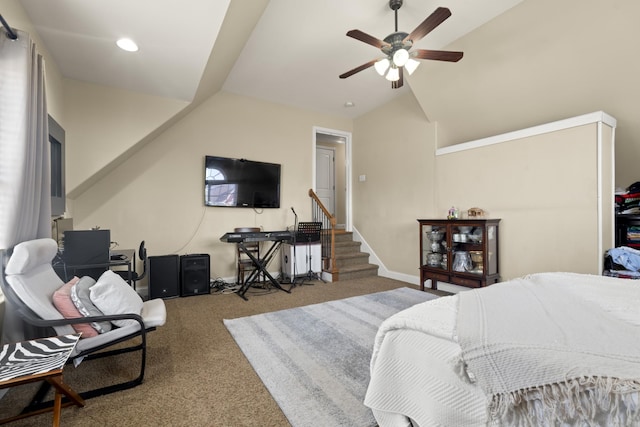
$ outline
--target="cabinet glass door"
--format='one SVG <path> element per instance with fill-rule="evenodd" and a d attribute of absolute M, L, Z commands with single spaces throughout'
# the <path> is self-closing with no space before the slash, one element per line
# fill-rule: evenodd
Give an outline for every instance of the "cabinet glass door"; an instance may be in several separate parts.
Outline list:
<path fill-rule="evenodd" d="M 498 266 L 497 247 L 498 243 L 497 226 L 491 225 L 487 227 L 486 237 L 487 239 L 487 254 L 486 258 L 487 268 L 487 274 L 497 274 L 498 270 Z"/>
<path fill-rule="evenodd" d="M 485 256 L 483 242 L 485 238 L 485 227 L 476 225 L 452 225 L 452 271 L 460 273 L 466 273 L 483 276 L 485 265 Z"/>
<path fill-rule="evenodd" d="M 422 246 L 423 250 L 422 257 L 422 265 L 433 268 L 437 268 L 446 270 L 448 261 L 447 250 L 447 238 L 446 227 L 442 227 L 429 225 L 424 225 L 422 228 L 422 240 L 423 238 Z"/>

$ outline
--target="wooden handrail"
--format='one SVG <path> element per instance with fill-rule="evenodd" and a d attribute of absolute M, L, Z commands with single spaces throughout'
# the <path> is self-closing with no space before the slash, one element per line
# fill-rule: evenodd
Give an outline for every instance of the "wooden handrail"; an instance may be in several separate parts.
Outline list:
<path fill-rule="evenodd" d="M 322 203 L 315 192 L 310 188 L 308 193 L 312 202 L 312 216 L 314 221 L 322 222 L 323 235 L 321 239 L 322 247 L 322 256 L 324 263 L 323 269 L 331 273 L 333 277 L 334 281 L 336 281 L 338 272 L 336 262 L 335 239 L 335 233 L 337 221 L 335 217 L 330 213 Z"/>
<path fill-rule="evenodd" d="M 309 196 L 316 202 L 318 206 L 322 211 L 325 217 L 330 219 L 331 221 L 332 228 L 335 228 L 336 223 L 337 223 L 336 219 L 324 206 L 320 200 L 315 192 L 311 189 L 309 189 Z"/>

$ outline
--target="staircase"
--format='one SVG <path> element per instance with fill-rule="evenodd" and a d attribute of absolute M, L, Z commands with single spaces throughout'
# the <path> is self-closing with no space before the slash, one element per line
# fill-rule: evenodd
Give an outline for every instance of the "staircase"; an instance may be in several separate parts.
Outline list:
<path fill-rule="evenodd" d="M 378 275 L 378 266 L 369 263 L 369 254 L 360 251 L 361 243 L 353 240 L 353 233 L 336 228 L 336 219 L 324 206 L 313 190 L 309 189 L 308 193 L 311 199 L 313 222 L 321 222 L 321 244 L 323 272 L 323 276 L 330 276 L 332 282 L 369 277 Z"/>
<path fill-rule="evenodd" d="M 336 271 L 332 275 L 332 282 L 354 279 L 373 276 L 377 276 L 378 272 L 378 266 L 369 263 L 369 254 L 360 250 L 361 243 L 353 240 L 353 232 L 340 231 L 336 230 L 335 237 L 335 253 Z"/>

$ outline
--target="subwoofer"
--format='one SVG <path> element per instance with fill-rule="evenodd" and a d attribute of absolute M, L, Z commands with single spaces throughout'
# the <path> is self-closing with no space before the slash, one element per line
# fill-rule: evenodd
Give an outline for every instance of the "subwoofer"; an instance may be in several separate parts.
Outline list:
<path fill-rule="evenodd" d="M 210 258 L 208 254 L 192 254 L 188 255 L 184 255 L 180 257 L 181 285 L 181 296 L 190 296 L 210 293 L 210 277 L 209 273 L 210 267 Z"/>
<path fill-rule="evenodd" d="M 180 296 L 180 268 L 178 255 L 165 255 L 161 256 L 149 256 L 149 299 L 160 298 L 170 298 Z"/>

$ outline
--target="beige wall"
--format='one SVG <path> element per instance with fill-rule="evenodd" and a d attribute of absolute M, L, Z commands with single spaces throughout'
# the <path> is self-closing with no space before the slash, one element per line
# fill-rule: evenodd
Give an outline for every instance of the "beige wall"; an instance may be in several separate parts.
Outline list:
<path fill-rule="evenodd" d="M 211 277 L 233 277 L 235 273 L 235 250 L 233 245 L 220 242 L 219 237 L 236 227 L 257 226 L 267 230 L 279 230 L 293 225 L 294 218 L 289 208 L 294 205 L 301 221 L 310 220 L 310 203 L 307 193 L 312 181 L 312 155 L 310 135 L 313 125 L 348 132 L 352 130 L 350 121 L 289 108 L 221 92 L 206 101 L 179 122 L 143 148 L 74 201 L 74 225 L 78 228 L 99 227 L 112 230 L 112 240 L 118 242 L 120 247 L 135 248 L 144 238 L 150 255 L 197 253 L 209 253 L 211 257 Z M 282 167 L 281 208 L 259 210 L 236 208 L 204 207 L 204 155 L 214 155 L 280 163 Z"/>
<path fill-rule="evenodd" d="M 65 106 L 67 134 L 67 173 L 66 177 L 67 193 L 72 192 L 75 188 L 129 149 L 135 143 L 141 140 L 189 104 L 185 101 L 163 98 L 65 79 Z"/>
<path fill-rule="evenodd" d="M 503 281 L 531 273 L 545 271 L 569 271 L 599 275 L 602 259 L 601 244 L 607 249 L 613 246 L 613 237 L 608 226 L 602 231 L 599 212 L 603 207 L 610 212 L 612 208 L 611 197 L 606 202 L 597 189 L 604 189 L 610 197 L 613 186 L 610 170 L 611 163 L 606 164 L 601 175 L 595 165 L 611 159 L 611 150 L 602 150 L 611 145 L 610 131 L 605 132 L 609 139 L 604 141 L 598 130 L 598 123 L 585 125 L 482 147 L 436 156 L 437 188 L 436 205 L 442 213 L 453 205 L 464 211 L 475 206 L 488 210 L 488 217 L 502 219 L 500 225 L 500 273 Z M 456 173 L 458 179 L 448 179 Z M 605 217 L 610 225 L 611 216 Z"/>
<path fill-rule="evenodd" d="M 447 48 L 464 50 L 464 60 L 454 64 L 425 61 L 405 83 L 414 91 L 353 121 L 340 119 L 220 93 L 150 142 L 72 200 L 76 227 L 110 227 L 121 247 L 134 247 L 145 238 L 151 254 L 206 252 L 212 254 L 212 276 L 232 276 L 232 250 L 218 241 L 219 236 L 239 224 L 279 228 L 292 223 L 287 206 L 308 206 L 306 192 L 311 182 L 310 128 L 316 126 L 353 132 L 353 202 L 354 224 L 388 271 L 417 281 L 418 242 L 416 217 L 445 216 L 440 176 L 448 176 L 452 183 L 465 183 L 470 172 L 436 169 L 435 148 L 449 145 L 603 109 L 619 120 L 616 132 L 616 183 L 623 187 L 638 179 L 636 163 L 640 157 L 640 123 L 635 116 L 640 59 L 633 55 L 640 31 L 634 21 L 640 11 L 640 2 L 628 0 L 563 1 L 527 0 Z M 151 101 L 126 92 L 102 105 L 90 98 L 107 99 L 101 88 L 66 81 L 64 108 L 62 87 L 53 64 L 48 64 L 48 98 L 52 114 L 65 128 L 75 147 L 69 155 L 78 167 L 93 160 L 77 153 L 93 151 L 90 145 L 106 139 L 135 145 L 143 133 L 180 106 L 167 101 L 153 116 L 142 116 L 139 128 L 117 114 L 117 106 L 130 102 L 144 110 Z M 283 208 L 260 213 L 243 209 L 203 208 L 202 198 L 203 156 L 207 154 L 252 158 L 283 163 Z M 2 12 L 14 27 L 30 26 L 17 1 L 6 0 Z M 68 118 L 86 108 L 102 113 L 111 126 L 106 129 L 99 117 Z M 493 203 L 482 206 L 509 219 L 508 208 Z M 457 197 L 455 204 L 470 206 L 476 203 Z M 124 148 L 119 146 L 103 155 L 111 157 Z M 502 234 L 503 238 L 516 239 L 514 234 L 507 229 Z M 517 267 L 527 271 L 545 267 L 537 265 Z M 298 212 L 302 220 L 309 214 L 308 208 Z M 362 174 L 368 177 L 364 183 L 356 179 Z"/>
<path fill-rule="evenodd" d="M 427 121 L 413 96 L 408 94 L 354 121 L 353 144 L 353 196 L 354 226 L 387 269 L 391 271 L 416 276 L 418 272 L 418 225 L 415 219 L 436 214 L 433 204 L 434 196 L 434 163 L 435 129 Z M 357 179 L 361 175 L 366 175 L 366 181 L 361 182 Z"/>
<path fill-rule="evenodd" d="M 640 121 L 637 116 L 637 105 L 640 98 L 640 56 L 634 54 L 638 49 L 640 29 L 636 22 L 640 12 L 640 3 L 636 0 L 594 0 L 587 2 L 580 0 L 527 0 L 447 47 L 464 51 L 464 58 L 455 64 L 426 61 L 407 79 L 421 106 L 430 120 L 438 123 L 438 145 L 442 147 L 601 110 L 617 118 L 616 141 L 616 185 L 625 188 L 640 178 L 637 165 L 640 154 Z"/>

